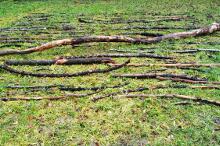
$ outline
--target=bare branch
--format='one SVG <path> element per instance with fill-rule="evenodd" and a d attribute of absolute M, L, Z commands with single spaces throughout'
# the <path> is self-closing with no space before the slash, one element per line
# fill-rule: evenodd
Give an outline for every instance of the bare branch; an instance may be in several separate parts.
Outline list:
<path fill-rule="evenodd" d="M 129 59 L 128 61 L 124 62 L 124 63 L 117 66 L 111 67 L 106 69 L 102 69 L 92 70 L 80 72 L 70 74 L 66 73 L 62 74 L 55 74 L 39 73 L 35 73 L 23 71 L 16 70 L 10 67 L 5 64 L 4 65 L 0 65 L 0 68 L 8 72 L 15 74 L 19 74 L 23 76 L 27 76 L 42 77 L 52 77 L 50 78 L 57 77 L 73 77 L 80 76 L 89 75 L 97 73 L 105 73 L 115 70 L 119 69 L 127 65 L 130 61 Z"/>
<path fill-rule="evenodd" d="M 218 23 L 213 23 L 212 25 L 203 28 L 190 31 L 184 32 L 173 33 L 161 36 L 144 39 L 138 38 L 133 38 L 122 36 L 93 36 L 83 37 L 75 39 L 66 39 L 49 42 L 40 46 L 35 47 L 24 50 L 6 50 L 0 51 L 0 56 L 6 55 L 19 54 L 27 54 L 35 52 L 44 51 L 56 47 L 64 45 L 77 45 L 86 43 L 97 42 L 123 42 L 137 44 L 148 44 L 157 43 L 165 40 L 176 39 L 186 38 L 190 37 L 194 37 L 203 35 L 207 35 L 215 32 L 220 30 L 220 24 Z"/>

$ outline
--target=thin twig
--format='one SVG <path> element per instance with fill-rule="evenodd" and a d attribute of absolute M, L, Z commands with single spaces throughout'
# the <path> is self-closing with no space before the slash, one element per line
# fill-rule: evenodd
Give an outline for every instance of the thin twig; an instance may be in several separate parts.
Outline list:
<path fill-rule="evenodd" d="M 58 100 L 70 98 L 75 98 L 73 97 L 77 98 L 89 96 L 97 93 L 96 91 L 95 93 L 81 94 L 66 94 L 62 96 L 45 97 L 17 97 L 19 98 L 12 97 L 8 97 L 0 98 L 0 101 L 5 101 L 3 102 L 12 101 L 31 101 L 46 100 Z"/>
<path fill-rule="evenodd" d="M 138 97 L 147 98 L 151 97 L 158 98 L 176 98 L 186 100 L 190 100 L 195 102 L 199 102 L 205 104 L 220 106 L 220 101 L 211 100 L 197 97 L 188 96 L 184 95 L 172 94 L 163 94 L 159 95 L 151 94 L 126 94 L 122 95 L 117 95 L 120 97 L 133 98 Z"/>

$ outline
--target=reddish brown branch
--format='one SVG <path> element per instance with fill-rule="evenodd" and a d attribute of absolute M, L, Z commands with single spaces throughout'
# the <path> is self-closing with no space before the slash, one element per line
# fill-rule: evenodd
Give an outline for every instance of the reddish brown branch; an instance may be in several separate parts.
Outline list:
<path fill-rule="evenodd" d="M 133 38 L 122 36 L 95 36 L 83 37 L 75 39 L 68 39 L 58 40 L 47 43 L 40 46 L 35 47 L 24 50 L 4 50 L 0 52 L 0 56 L 14 54 L 27 54 L 31 53 L 36 52 L 47 50 L 52 48 L 64 45 L 77 45 L 85 43 L 98 42 L 123 42 L 136 44 L 139 43 L 147 44 L 156 43 L 160 42 L 164 40 L 177 39 L 192 37 L 210 34 L 212 33 L 220 30 L 220 24 L 218 23 L 213 23 L 212 25 L 203 28 L 185 32 L 173 33 L 161 36 L 151 38 L 143 39 L 137 38 Z"/>
<path fill-rule="evenodd" d="M 76 73 L 68 74 L 69 73 L 59 74 L 55 74 L 39 73 L 35 73 L 23 71 L 16 70 L 6 65 L 0 65 L 0 68 L 11 73 L 15 74 L 19 74 L 23 76 L 27 76 L 42 77 L 52 77 L 50 78 L 55 77 L 72 77 L 88 75 L 96 73 L 105 73 L 115 70 L 119 69 L 127 65 L 130 61 L 131 60 L 129 60 L 124 63 L 117 66 L 112 67 L 105 69 L 101 69 L 85 71 Z"/>

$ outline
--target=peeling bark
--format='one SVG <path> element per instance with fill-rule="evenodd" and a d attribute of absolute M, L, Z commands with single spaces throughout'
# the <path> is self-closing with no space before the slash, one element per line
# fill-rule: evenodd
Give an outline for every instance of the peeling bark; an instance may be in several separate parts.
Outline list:
<path fill-rule="evenodd" d="M 0 51 L 0 56 L 6 55 L 19 54 L 27 54 L 35 52 L 43 51 L 54 48 L 55 47 L 66 45 L 77 45 L 86 43 L 97 42 L 122 42 L 136 44 L 148 44 L 157 43 L 165 40 L 176 39 L 186 38 L 190 37 L 194 37 L 203 35 L 207 35 L 215 32 L 220 30 L 220 24 L 218 23 L 213 23 L 212 25 L 203 28 L 190 31 L 184 32 L 173 33 L 157 37 L 149 38 L 145 39 L 137 38 L 133 38 L 122 36 L 93 36 L 83 37 L 75 39 L 66 39 L 49 42 L 40 46 L 35 47 L 24 50 L 6 50 Z"/>

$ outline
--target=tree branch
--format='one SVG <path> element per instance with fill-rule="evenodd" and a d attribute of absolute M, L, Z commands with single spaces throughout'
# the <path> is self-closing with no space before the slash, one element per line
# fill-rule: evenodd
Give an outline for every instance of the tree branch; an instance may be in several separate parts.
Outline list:
<path fill-rule="evenodd" d="M 127 65 L 130 61 L 129 59 L 128 61 L 124 62 L 124 63 L 117 66 L 111 67 L 106 69 L 102 69 L 92 70 L 80 72 L 70 74 L 66 73 L 62 74 L 55 74 L 39 73 L 35 73 L 23 71 L 16 70 L 10 67 L 5 64 L 4 65 L 0 65 L 0 68 L 8 72 L 15 74 L 19 74 L 23 76 L 27 76 L 42 77 L 52 77 L 50 78 L 57 77 L 72 77 L 88 75 L 96 73 L 105 73 L 115 70 L 119 69 Z"/>
<path fill-rule="evenodd" d="M 6 55 L 19 54 L 27 54 L 35 52 L 44 51 L 56 47 L 64 45 L 76 45 L 85 43 L 98 42 L 123 42 L 137 44 L 149 44 L 156 43 L 160 42 L 164 40 L 177 39 L 192 37 L 193 37 L 210 34 L 220 30 L 220 24 L 218 23 L 213 23 L 212 25 L 203 28 L 190 31 L 184 32 L 173 33 L 161 36 L 151 38 L 143 39 L 137 38 L 133 38 L 122 36 L 95 36 L 83 37 L 75 39 L 66 39 L 49 42 L 40 46 L 35 47 L 24 50 L 6 50 L 0 51 L 0 56 Z"/>
<path fill-rule="evenodd" d="M 66 65 L 83 64 L 93 64 L 110 63 L 114 63 L 112 64 L 116 63 L 110 58 L 104 57 L 93 57 L 89 58 L 73 58 L 69 59 L 63 58 L 64 59 L 47 60 L 7 60 L 6 59 L 5 64 L 10 65 L 15 65 L 13 66 L 22 65 L 29 65 L 33 66 L 40 65 L 51 65 L 55 64 L 60 65 Z"/>
<path fill-rule="evenodd" d="M 146 98 L 150 97 L 163 98 L 177 98 L 185 100 L 190 100 L 196 102 L 200 102 L 200 103 L 213 105 L 220 106 L 220 101 L 218 101 L 206 99 L 201 98 L 197 97 L 188 96 L 184 95 L 172 94 L 164 94 L 160 95 L 148 94 L 125 94 L 123 95 L 119 95 L 119 97 L 133 98 L 138 97 Z"/>

